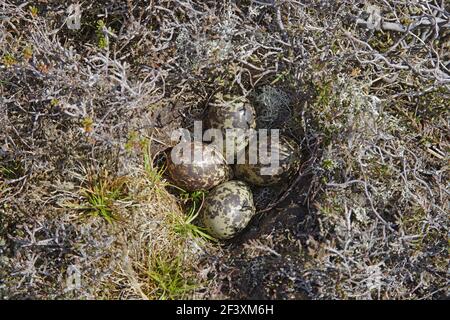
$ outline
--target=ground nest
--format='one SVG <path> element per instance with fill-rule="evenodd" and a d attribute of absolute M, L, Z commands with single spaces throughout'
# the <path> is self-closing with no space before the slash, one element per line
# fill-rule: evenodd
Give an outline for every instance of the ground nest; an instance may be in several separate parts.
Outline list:
<path fill-rule="evenodd" d="M 251 186 L 257 213 L 247 228 L 234 238 L 222 243 L 223 255 L 216 263 L 221 273 L 228 274 L 228 279 L 224 281 L 223 290 L 227 296 L 237 299 L 308 299 L 312 297 L 312 289 L 301 277 L 299 271 L 302 267 L 306 257 L 299 252 L 301 241 L 305 242 L 314 232 L 315 227 L 311 219 L 306 217 L 308 212 L 307 196 L 312 177 L 308 172 L 309 158 L 308 150 L 303 150 L 302 165 L 292 178 L 272 186 L 261 187 Z M 281 134 L 296 138 L 296 142 L 301 146 L 301 126 L 291 119 L 295 116 L 292 109 L 297 101 L 297 109 L 301 108 L 310 99 L 305 92 L 294 92 L 290 94 L 281 90 L 266 86 L 253 95 L 251 103 L 255 105 L 257 120 L 257 128 L 279 129 Z M 202 120 L 206 112 L 201 112 L 194 120 Z M 264 245 L 267 240 L 271 246 Z"/>

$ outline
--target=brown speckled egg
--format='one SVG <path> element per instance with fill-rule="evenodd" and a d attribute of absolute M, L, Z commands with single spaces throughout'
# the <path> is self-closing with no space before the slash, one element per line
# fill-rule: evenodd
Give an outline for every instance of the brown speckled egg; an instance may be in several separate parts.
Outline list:
<path fill-rule="evenodd" d="M 198 142 L 185 141 L 180 143 L 172 149 L 172 153 L 168 156 L 167 167 L 168 174 L 175 185 L 187 191 L 208 190 L 230 179 L 231 177 L 231 169 L 227 164 L 221 152 L 212 146 Z M 196 159 L 195 154 L 202 156 Z"/>
<path fill-rule="evenodd" d="M 211 190 L 205 201 L 201 216 L 203 224 L 211 235 L 218 239 L 229 239 L 233 237 L 246 227 L 256 212 L 253 199 L 253 194 L 249 187 L 245 182 L 236 180 L 231 180 L 220 185 Z"/>
<path fill-rule="evenodd" d="M 270 168 L 270 164 L 262 164 L 258 158 L 258 163 L 254 164 L 250 164 L 248 154 L 250 149 L 247 147 L 246 151 L 241 154 L 235 167 L 235 173 L 236 177 L 256 186 L 267 186 L 277 184 L 288 179 L 298 170 L 301 161 L 300 148 L 294 140 L 284 136 L 280 136 L 279 142 L 273 142 L 270 138 L 265 142 L 259 142 L 258 147 L 258 152 L 260 147 L 266 152 L 270 152 L 275 147 L 279 153 L 279 166 L 276 168 Z M 264 167 L 268 172 L 261 172 Z M 243 160 L 242 157 L 246 157 Z"/>
<path fill-rule="evenodd" d="M 238 96 L 226 95 L 219 93 L 214 96 L 213 100 L 210 104 L 206 124 L 206 129 L 220 129 L 224 135 L 224 140 L 225 138 L 225 132 L 229 131 L 229 139 L 233 139 L 231 143 L 234 145 L 235 155 L 246 147 L 248 143 L 248 138 L 246 137 L 251 129 L 256 129 L 255 114 L 255 109 L 246 98 Z M 223 148 L 225 154 L 225 141 Z"/>

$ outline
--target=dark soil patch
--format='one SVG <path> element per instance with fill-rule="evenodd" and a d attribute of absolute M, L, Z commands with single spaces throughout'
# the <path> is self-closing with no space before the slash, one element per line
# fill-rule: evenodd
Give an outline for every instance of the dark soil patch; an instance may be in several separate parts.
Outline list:
<path fill-rule="evenodd" d="M 308 188 L 310 177 L 301 178 L 297 187 L 293 188 L 285 199 L 274 208 L 254 218 L 246 230 L 225 246 L 225 254 L 220 263 L 227 277 L 223 291 L 230 297 L 234 299 L 309 299 L 312 295 L 313 286 L 305 280 L 302 273 L 304 269 L 303 265 L 306 258 L 301 248 L 305 245 L 307 238 L 316 230 L 313 217 L 309 215 L 305 202 L 304 191 Z M 255 242 L 264 242 L 268 237 L 272 239 L 267 251 L 261 251 L 255 254 L 248 254 Z M 256 198 L 260 190 L 255 190 Z"/>

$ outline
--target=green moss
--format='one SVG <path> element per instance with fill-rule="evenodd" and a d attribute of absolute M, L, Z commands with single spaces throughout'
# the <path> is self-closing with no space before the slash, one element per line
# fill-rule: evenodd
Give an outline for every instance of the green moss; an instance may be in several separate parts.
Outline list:
<path fill-rule="evenodd" d="M 368 168 L 368 172 L 371 178 L 380 181 L 387 181 L 385 180 L 390 179 L 393 177 L 393 173 L 392 168 L 389 164 L 383 163 L 381 163 L 379 159 L 376 157 L 372 157 L 374 158 L 371 158 L 367 161 L 369 165 Z"/>
<path fill-rule="evenodd" d="M 51 98 L 50 105 L 53 107 L 55 107 L 59 105 L 60 103 L 59 99 L 53 98 L 52 100 Z"/>
<path fill-rule="evenodd" d="M 405 231 L 406 234 L 416 235 L 417 237 L 410 242 L 413 246 L 412 249 L 420 252 L 427 251 L 426 246 L 433 243 L 439 242 L 443 235 L 439 233 L 439 231 L 434 228 L 431 228 L 426 224 L 428 212 L 423 209 L 425 208 L 417 206 L 409 212 L 405 212 L 400 218 L 399 223 Z"/>
<path fill-rule="evenodd" d="M 101 19 L 97 21 L 96 29 L 97 39 L 97 44 L 100 49 L 104 49 L 108 48 L 109 44 L 109 42 L 107 38 L 105 36 L 103 32 L 103 30 L 106 26 L 105 22 Z"/>
<path fill-rule="evenodd" d="M 1 61 L 5 66 L 10 67 L 16 64 L 17 62 L 17 61 L 13 55 L 9 53 L 8 53 L 3 56 Z"/>
<path fill-rule="evenodd" d="M 385 52 L 394 45 L 395 42 L 390 32 L 376 31 L 374 35 L 369 41 L 368 43 L 372 46 L 372 48 L 380 52 Z"/>
<path fill-rule="evenodd" d="M 87 133 L 89 133 L 93 131 L 94 120 L 90 117 L 86 117 L 82 120 L 82 124 L 83 130 Z"/>
<path fill-rule="evenodd" d="M 27 61 L 31 59 L 33 55 L 33 47 L 31 46 L 26 46 L 23 51 L 22 54 L 24 60 Z"/>
<path fill-rule="evenodd" d="M 324 160 L 323 160 L 322 164 L 322 168 L 326 170 L 326 171 L 330 171 L 334 169 L 336 164 L 335 163 L 332 159 L 326 159 Z"/>
<path fill-rule="evenodd" d="M 433 91 L 427 93 L 418 97 L 417 99 L 417 103 L 415 107 L 415 113 L 419 120 L 436 121 L 440 120 L 444 117 L 448 116 L 448 105 L 450 97 L 450 92 L 443 86 Z"/>
<path fill-rule="evenodd" d="M 344 209 L 340 203 L 338 198 L 333 196 L 333 193 L 329 193 L 324 199 L 323 203 L 319 206 L 318 211 L 322 214 L 326 216 L 332 217 L 333 216 L 339 216 L 345 213 Z"/>

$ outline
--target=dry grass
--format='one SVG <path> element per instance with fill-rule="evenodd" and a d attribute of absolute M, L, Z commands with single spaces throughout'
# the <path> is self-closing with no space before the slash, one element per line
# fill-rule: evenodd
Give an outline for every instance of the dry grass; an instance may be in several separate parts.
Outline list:
<path fill-rule="evenodd" d="M 97 178 L 92 179 L 92 169 L 77 175 L 82 180 L 72 185 L 55 184 L 54 201 L 58 209 L 55 216 L 35 217 L 32 229 L 24 225 L 24 233 L 19 233 L 21 226 L 15 226 L 16 241 L 20 238 L 24 259 L 29 253 L 32 260 L 26 260 L 18 278 L 11 270 L 21 269 L 21 265 L 13 265 L 9 262 L 21 262 L 20 257 L 4 261 L 3 270 L 10 273 L 4 279 L 8 284 L 9 294 L 3 296 L 11 298 L 29 297 L 40 298 L 77 298 L 170 299 L 203 296 L 209 283 L 199 275 L 203 269 L 200 261 L 205 257 L 205 249 L 209 247 L 201 238 L 197 238 L 194 233 L 179 233 L 179 221 L 183 222 L 185 228 L 189 227 L 190 221 L 186 221 L 185 215 L 174 196 L 166 191 L 166 182 L 153 167 L 144 165 L 144 160 L 142 165 L 134 168 L 130 166 L 126 176 L 114 177 L 100 172 Z M 39 274 L 49 274 L 57 272 L 60 288 L 51 288 L 47 279 Z M 58 258 L 52 263 L 38 259 L 49 259 L 53 254 Z M 8 221 L 13 220 L 5 215 Z M 88 189 L 85 185 L 93 186 Z"/>

